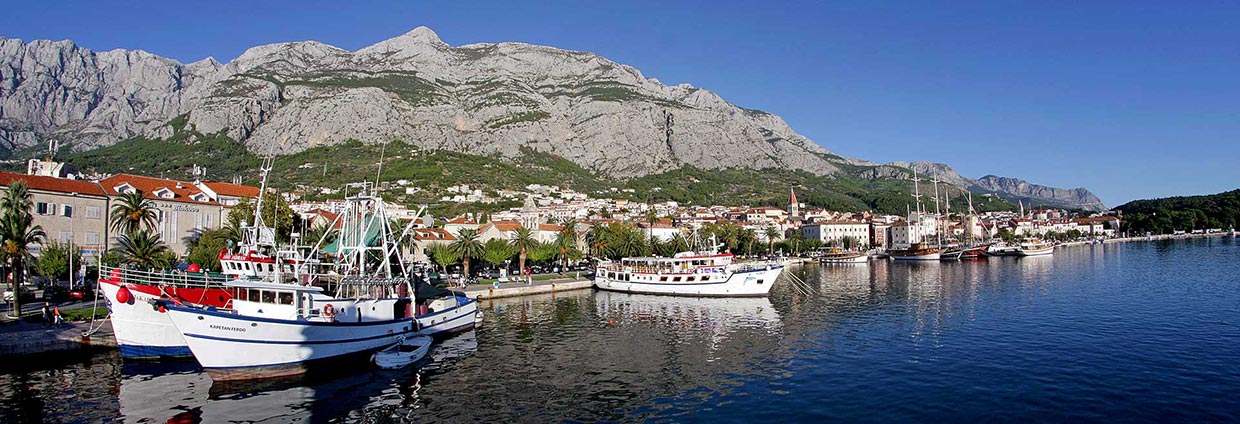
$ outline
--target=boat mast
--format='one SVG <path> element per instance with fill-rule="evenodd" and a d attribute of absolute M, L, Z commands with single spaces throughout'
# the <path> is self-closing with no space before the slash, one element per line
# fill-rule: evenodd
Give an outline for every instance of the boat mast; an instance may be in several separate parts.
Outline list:
<path fill-rule="evenodd" d="M 912 166 L 914 187 L 914 192 L 913 196 L 915 200 L 915 204 L 917 207 L 917 211 L 916 218 L 918 230 L 916 239 L 918 243 L 921 242 L 921 236 L 919 228 L 920 226 L 922 211 L 922 205 L 920 201 L 919 180 L 916 168 Z M 911 235 L 912 233 L 910 230 L 910 244 L 914 243 L 914 239 Z M 911 214 L 909 224 L 913 226 L 913 217 Z"/>
<path fill-rule="evenodd" d="M 940 209 L 940 202 L 938 186 L 939 182 L 936 172 L 932 170 L 932 183 L 934 190 L 934 202 L 936 207 L 935 214 L 935 233 L 938 245 L 942 246 L 942 236 L 943 230 L 942 215 Z"/>

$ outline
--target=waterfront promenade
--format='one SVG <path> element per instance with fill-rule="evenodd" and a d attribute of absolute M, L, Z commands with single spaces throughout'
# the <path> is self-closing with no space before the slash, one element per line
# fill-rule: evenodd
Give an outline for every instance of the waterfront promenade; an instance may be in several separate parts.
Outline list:
<path fill-rule="evenodd" d="M 510 282 L 497 284 L 477 284 L 468 286 L 463 290 L 467 296 L 473 299 L 488 299 L 560 292 L 572 290 L 588 289 L 592 287 L 592 281 L 589 277 L 566 276 L 564 278 L 536 281 L 528 285 L 523 282 Z"/>
<path fill-rule="evenodd" d="M 66 322 L 54 327 L 46 323 L 9 320 L 0 325 L 0 356 L 21 355 L 98 348 L 116 348 L 116 343 L 109 320 L 105 320 L 93 323 L 99 329 L 88 337 L 82 334 L 91 328 L 91 322 Z"/>

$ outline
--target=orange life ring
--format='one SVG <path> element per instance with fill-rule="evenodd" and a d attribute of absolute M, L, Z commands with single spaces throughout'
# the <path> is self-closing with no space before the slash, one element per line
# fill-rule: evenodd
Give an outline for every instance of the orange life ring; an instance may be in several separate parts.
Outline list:
<path fill-rule="evenodd" d="M 323 307 L 323 314 L 327 317 L 332 317 L 334 314 L 334 309 L 333 305 L 329 304 L 328 304 Z"/>

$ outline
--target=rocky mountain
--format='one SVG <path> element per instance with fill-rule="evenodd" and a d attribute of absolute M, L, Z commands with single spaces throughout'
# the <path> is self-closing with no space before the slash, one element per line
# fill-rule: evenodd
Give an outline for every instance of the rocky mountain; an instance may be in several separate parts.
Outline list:
<path fill-rule="evenodd" d="M 221 134 L 246 144 L 252 151 L 290 153 L 318 144 L 336 144 L 352 138 L 371 143 L 401 139 L 420 147 L 512 156 L 525 147 L 554 153 L 611 177 L 635 177 L 691 165 L 701 168 L 772 167 L 799 169 L 822 175 L 839 172 L 836 163 L 848 162 L 793 131 L 778 116 L 733 105 L 710 91 L 686 85 L 667 86 L 633 68 L 590 53 L 517 43 L 447 45 L 430 28 L 420 28 L 353 52 L 313 41 L 254 46 L 226 65 L 209 58 L 188 65 L 140 51 L 94 52 L 67 41 L 0 39 L 0 143 L 11 152 L 55 137 L 69 142 L 75 151 L 104 146 L 132 137 L 165 138 L 183 132 L 192 136 Z"/>
<path fill-rule="evenodd" d="M 289 154 L 320 145 L 335 145 L 351 139 L 374 144 L 400 139 L 422 149 L 439 149 L 512 159 L 528 151 L 551 152 L 605 177 L 629 179 L 692 166 L 700 169 L 775 168 L 802 170 L 818 175 L 849 175 L 876 180 L 909 178 L 909 167 L 963 187 L 983 186 L 981 181 L 960 177 L 950 166 L 921 162 L 880 165 L 838 156 L 792 130 L 779 116 L 733 105 L 712 92 L 686 84 L 668 86 L 634 69 L 591 53 L 518 43 L 492 43 L 451 46 L 425 26 L 353 52 L 310 40 L 253 47 L 225 65 L 211 58 L 186 64 L 138 50 L 93 51 L 66 41 L 0 39 L 0 152 L 10 156 L 56 139 L 73 151 L 95 149 L 135 137 L 185 141 L 229 139 L 244 144 L 251 152 Z M 1020 182 L 988 181 L 986 186 L 1013 195 L 1068 202 L 1073 207 L 1102 207 L 1089 192 L 1053 189 Z"/>
<path fill-rule="evenodd" d="M 1063 189 L 1033 184 L 1021 179 L 988 175 L 978 179 L 972 179 L 962 176 L 949 165 L 945 164 L 925 161 L 905 162 L 898 162 L 889 163 L 888 166 L 907 168 L 914 170 L 927 180 L 935 177 L 946 183 L 977 192 L 987 192 L 996 194 L 1012 202 L 1022 201 L 1028 205 L 1045 205 L 1081 209 L 1093 211 L 1103 211 L 1107 208 L 1094 194 L 1085 188 Z"/>

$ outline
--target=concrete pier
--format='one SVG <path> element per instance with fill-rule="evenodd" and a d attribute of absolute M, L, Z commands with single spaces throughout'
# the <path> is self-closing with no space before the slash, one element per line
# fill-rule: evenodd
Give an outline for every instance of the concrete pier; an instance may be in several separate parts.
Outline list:
<path fill-rule="evenodd" d="M 529 295 L 560 292 L 572 290 L 590 289 L 593 283 L 591 279 L 585 278 L 570 278 L 539 281 L 529 285 L 521 282 L 500 283 L 498 288 L 493 285 L 471 285 L 464 290 L 467 296 L 474 299 L 488 299 Z"/>
<path fill-rule="evenodd" d="M 88 337 L 82 334 L 90 328 L 90 322 L 63 323 L 58 326 L 51 326 L 44 323 L 13 322 L 0 326 L 0 356 L 25 355 L 49 352 L 68 351 L 86 349 L 111 349 L 117 346 L 109 320 L 95 323 L 95 327 L 102 326 Z"/>

